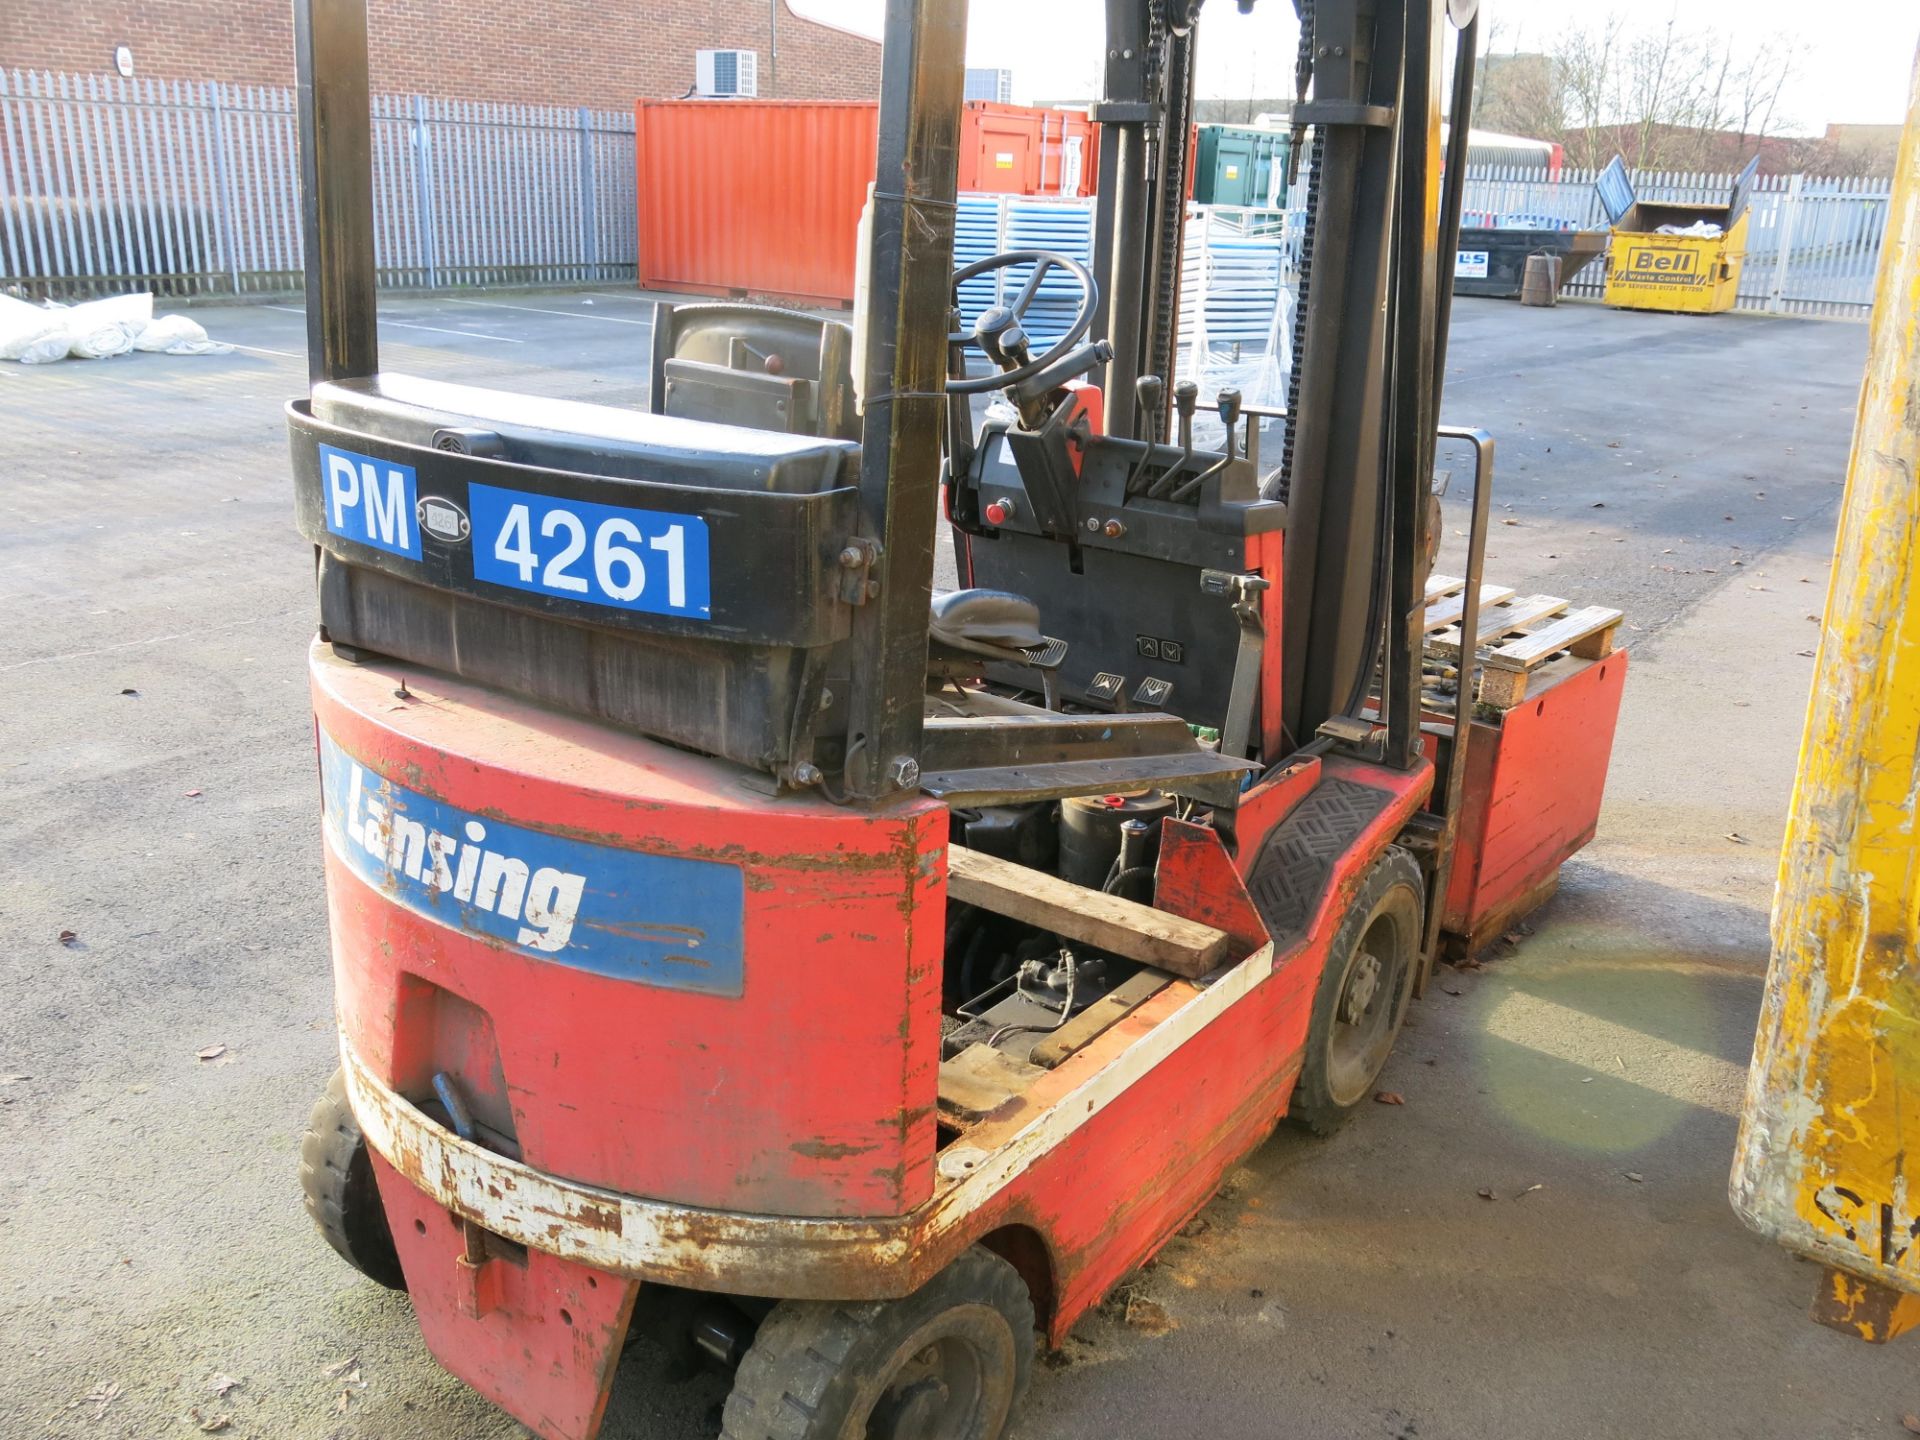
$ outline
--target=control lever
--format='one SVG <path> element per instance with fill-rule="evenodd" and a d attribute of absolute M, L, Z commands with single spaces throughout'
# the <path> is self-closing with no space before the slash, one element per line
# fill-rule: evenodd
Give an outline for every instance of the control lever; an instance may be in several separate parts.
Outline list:
<path fill-rule="evenodd" d="M 1165 399 L 1165 382 L 1160 376 L 1148 374 L 1140 377 L 1135 381 L 1136 399 L 1135 422 L 1136 438 L 1144 441 L 1142 453 L 1130 471 L 1122 494 L 1129 498 L 1137 493 L 1151 459 L 1155 441 L 1155 435 Z"/>
<path fill-rule="evenodd" d="M 1194 381 L 1180 381 L 1174 388 L 1175 405 L 1179 416 L 1182 454 L 1178 463 L 1151 486 L 1148 492 L 1149 498 L 1162 498 L 1166 489 L 1183 473 L 1193 454 L 1193 420 L 1197 410 L 1199 387 Z"/>
<path fill-rule="evenodd" d="M 1216 398 L 1216 407 L 1225 427 L 1225 446 L 1222 458 L 1174 490 L 1169 498 L 1176 502 L 1182 502 L 1209 478 L 1223 470 L 1235 460 L 1235 435 L 1242 408 L 1242 397 L 1238 389 L 1221 390 Z"/>
<path fill-rule="evenodd" d="M 1217 410 L 1225 428 L 1225 457 L 1230 460 L 1235 458 L 1235 437 L 1242 404 L 1241 392 L 1231 388 L 1220 391 L 1216 398 Z"/>

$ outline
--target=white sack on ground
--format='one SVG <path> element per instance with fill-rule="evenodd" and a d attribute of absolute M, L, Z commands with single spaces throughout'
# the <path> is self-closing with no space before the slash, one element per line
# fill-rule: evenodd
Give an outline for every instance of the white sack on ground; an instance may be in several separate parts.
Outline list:
<path fill-rule="evenodd" d="M 138 350 L 175 354 L 226 354 L 233 347 L 209 339 L 203 326 L 182 315 L 154 317 L 151 293 L 110 297 L 69 307 L 50 303 L 39 307 L 11 297 L 0 296 L 0 360 L 15 360 L 25 364 L 47 363 L 65 358 L 102 359 Z"/>

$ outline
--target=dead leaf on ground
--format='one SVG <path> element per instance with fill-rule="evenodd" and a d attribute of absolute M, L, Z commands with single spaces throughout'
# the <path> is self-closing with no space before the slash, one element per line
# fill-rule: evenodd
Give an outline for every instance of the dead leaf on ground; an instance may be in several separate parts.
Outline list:
<path fill-rule="evenodd" d="M 1734 843 L 1744 845 L 1750 843 L 1746 838 L 1736 832 L 1726 832 L 1722 837 Z"/>
<path fill-rule="evenodd" d="M 335 1410 L 342 1415 L 348 1413 L 351 1402 L 351 1392 L 343 1389 L 339 1394 L 335 1403 Z"/>
<path fill-rule="evenodd" d="M 1449 987 L 1443 987 L 1443 992 L 1451 996 L 1460 996 L 1464 993 L 1460 989 Z"/>
<path fill-rule="evenodd" d="M 73 948 L 78 944 L 79 938 L 76 932 L 70 929 L 62 929 L 57 936 L 59 943 L 69 948 Z"/>
<path fill-rule="evenodd" d="M 1590 508 L 1606 508 L 1605 502 L 1593 502 Z"/>
<path fill-rule="evenodd" d="M 210 1378 L 207 1388 L 219 1398 L 225 1398 L 229 1392 L 243 1384 L 242 1380 L 223 1374 L 216 1374 Z"/>
<path fill-rule="evenodd" d="M 1404 1097 L 1400 1093 L 1386 1090 L 1376 1091 L 1373 1097 L 1376 1103 L 1395 1106 L 1402 1106 L 1406 1103 Z"/>
<path fill-rule="evenodd" d="M 200 797 L 204 792 L 198 788 L 194 788 L 184 792 L 184 798 L 195 798 Z"/>
<path fill-rule="evenodd" d="M 1904 1429 L 1911 1433 L 1920 1434 L 1920 1416 L 1913 1413 L 1908 1413 L 1902 1416 L 1901 1422 Z"/>
<path fill-rule="evenodd" d="M 205 1433 L 219 1433 L 229 1429 L 233 1422 L 232 1414 L 222 1413 L 205 1417 L 197 1406 L 190 1413 L 199 1430 Z"/>
<path fill-rule="evenodd" d="M 1639 1172 L 1628 1171 L 1623 1173 L 1625 1178 L 1634 1183 L 1643 1183 L 1645 1177 Z"/>
<path fill-rule="evenodd" d="M 1543 1183 L 1535 1183 L 1525 1188 L 1516 1194 L 1513 1198 L 1518 1199 L 1545 1188 Z"/>
<path fill-rule="evenodd" d="M 359 1367 L 360 1362 L 357 1356 L 352 1356 L 327 1366 L 324 1373 L 328 1378 L 340 1379 Z"/>
<path fill-rule="evenodd" d="M 123 1393 L 120 1384 L 110 1382 L 91 1391 L 75 1404 L 87 1404 L 94 1407 L 93 1419 L 97 1420 L 103 1417 L 108 1406 Z"/>
<path fill-rule="evenodd" d="M 1502 520 L 1503 524 L 1509 526 L 1519 526 L 1521 522 L 1513 518 L 1507 517 Z"/>
<path fill-rule="evenodd" d="M 1151 1335 L 1162 1335 L 1177 1327 L 1165 1307 L 1157 1302 L 1137 1294 L 1131 1294 L 1127 1299 L 1124 1311 L 1124 1322 L 1131 1327 Z"/>
<path fill-rule="evenodd" d="M 1495 1201 L 1497 1197 L 1494 1191 L 1489 1187 L 1483 1187 L 1477 1191 L 1478 1196 L 1484 1200 L 1489 1201 Z"/>
<path fill-rule="evenodd" d="M 1801 657 L 1814 658 L 1818 652 L 1812 649 L 1804 649 L 1795 653 Z"/>
<path fill-rule="evenodd" d="M 1606 443 L 1608 448 L 1622 448 L 1622 441 L 1618 440 L 1613 440 Z"/>
<path fill-rule="evenodd" d="M 225 1044 L 214 1044 L 202 1048 L 196 1051 L 196 1058 L 204 1062 L 216 1060 L 226 1053 L 228 1048 Z"/>
<path fill-rule="evenodd" d="M 133 697 L 137 697 L 140 692 L 134 688 L 122 688 L 119 693 L 123 696 Z"/>

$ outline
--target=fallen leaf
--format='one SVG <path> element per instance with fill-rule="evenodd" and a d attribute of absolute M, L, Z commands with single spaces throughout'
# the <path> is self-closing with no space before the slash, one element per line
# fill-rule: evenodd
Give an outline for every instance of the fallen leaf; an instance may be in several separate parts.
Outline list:
<path fill-rule="evenodd" d="M 1490 1187 L 1483 1187 L 1477 1191 L 1478 1196 L 1484 1200 L 1493 1201 L 1498 1198 Z"/>
<path fill-rule="evenodd" d="M 1737 832 L 1726 832 L 1723 837 L 1724 838 L 1735 843 L 1744 845 L 1750 843 L 1748 840 Z"/>
<path fill-rule="evenodd" d="M 12 1073 L 10 1074 L 0 1075 L 0 1084 L 11 1084 L 30 1080 L 33 1076 L 26 1074 Z"/>
<path fill-rule="evenodd" d="M 327 1367 L 323 1373 L 329 1378 L 340 1378 L 360 1364 L 357 1356 L 347 1358 Z"/>
<path fill-rule="evenodd" d="M 141 693 L 136 688 L 122 688 L 119 693 L 123 696 L 136 697 Z"/>
<path fill-rule="evenodd" d="M 1622 441 L 1617 440 L 1607 442 L 1607 448 L 1622 448 Z"/>
<path fill-rule="evenodd" d="M 1644 1178 L 1642 1174 L 1638 1172 L 1629 1171 L 1623 1172 L 1625 1178 L 1634 1183 L 1643 1183 Z"/>
<path fill-rule="evenodd" d="M 1448 987 L 1443 987 L 1443 992 L 1451 996 L 1460 996 L 1463 992 L 1459 989 Z"/>
<path fill-rule="evenodd" d="M 200 797 L 204 792 L 200 789 L 197 788 L 184 791 L 184 798 L 195 798 Z"/>
<path fill-rule="evenodd" d="M 1920 1434 L 1920 1416 L 1913 1413 L 1908 1413 L 1902 1416 L 1901 1422 L 1904 1429 L 1911 1433 Z"/>
<path fill-rule="evenodd" d="M 70 929 L 63 929 L 58 934 L 59 943 L 69 948 L 73 948 L 77 945 L 79 937 L 76 932 Z"/>
<path fill-rule="evenodd" d="M 107 1407 L 122 1394 L 122 1387 L 116 1383 L 108 1383 L 95 1389 L 87 1394 L 80 1403 L 89 1404 L 94 1407 L 94 1420 L 102 1418 Z"/>
<path fill-rule="evenodd" d="M 222 1374 L 215 1374 L 209 1382 L 208 1389 L 219 1398 L 225 1398 L 230 1391 L 240 1386 L 244 1382 L 233 1377 Z"/>
<path fill-rule="evenodd" d="M 1123 1311 L 1125 1323 L 1148 1334 L 1157 1335 L 1166 1333 L 1176 1327 L 1166 1308 L 1157 1302 L 1136 1294 L 1128 1297 Z"/>
<path fill-rule="evenodd" d="M 1406 1103 L 1404 1097 L 1397 1092 L 1384 1090 L 1375 1092 L 1373 1098 L 1376 1103 L 1395 1106 L 1402 1106 Z"/>
<path fill-rule="evenodd" d="M 1523 1198 L 1528 1195 L 1544 1188 L 1544 1183 L 1535 1183 L 1525 1188 L 1514 1196 L 1515 1199 Z"/>
<path fill-rule="evenodd" d="M 1812 649 L 1804 649 L 1796 652 L 1797 656 L 1812 658 L 1816 656 L 1817 652 Z"/>
<path fill-rule="evenodd" d="M 227 1052 L 228 1047 L 224 1044 L 214 1044 L 195 1051 L 197 1059 L 204 1062 L 218 1059 Z"/>
<path fill-rule="evenodd" d="M 1606 508 L 1605 502 L 1593 502 L 1590 508 Z"/>
<path fill-rule="evenodd" d="M 339 1394 L 335 1403 L 335 1408 L 338 1413 L 347 1414 L 351 1401 L 351 1392 L 343 1389 Z"/>
<path fill-rule="evenodd" d="M 192 1417 L 197 1423 L 199 1430 L 205 1433 L 218 1433 L 226 1430 L 231 1426 L 233 1418 L 230 1414 L 220 1414 L 204 1417 L 198 1408 L 194 1408 L 191 1412 Z"/>
<path fill-rule="evenodd" d="M 1502 524 L 1510 526 L 1517 526 L 1521 523 L 1516 519 L 1508 517 L 1503 517 Z"/>

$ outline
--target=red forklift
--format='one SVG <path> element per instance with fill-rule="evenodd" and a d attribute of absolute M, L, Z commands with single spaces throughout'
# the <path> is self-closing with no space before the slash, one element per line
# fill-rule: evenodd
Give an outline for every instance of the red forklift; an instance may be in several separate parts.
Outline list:
<path fill-rule="evenodd" d="M 546 1440 L 592 1440 L 630 1336 L 732 1374 L 726 1440 L 989 1440 L 1003 1434 L 1033 1361 L 1176 1232 L 1283 1117 L 1325 1134 L 1366 1103 L 1429 966 L 1535 906 L 1594 825 L 1626 660 L 1591 614 L 1493 615 L 1512 593 L 1482 584 L 1493 443 L 1437 424 L 1476 32 L 1473 0 L 1301 0 L 1298 126 L 1310 190 L 1288 404 L 1261 411 L 1219 393 L 1220 449 L 1196 446 L 1197 387 L 1172 386 L 1198 0 L 1109 0 L 1094 261 L 1021 250 L 953 271 L 965 0 L 889 0 L 863 293 L 853 322 L 741 303 L 658 307 L 648 413 L 407 377 L 378 363 L 365 0 L 296 0 L 311 392 L 287 409 L 299 526 L 315 548 L 321 626 L 310 653 L 341 1060 L 302 1146 L 305 1199 L 327 1241 L 367 1276 L 408 1293 L 435 1358 Z M 1432 474 L 1439 442 L 1471 447 L 1474 486 L 1460 578 L 1431 577 L 1440 521 Z M 960 325 L 959 287 L 998 270 L 1007 301 Z M 1454 142 L 1442 168 L 1439 95 L 1452 49 Z M 954 545 L 961 588 L 933 591 L 942 527 Z M 1066 296 L 1072 318 L 1043 339 L 1036 301 Z"/>

